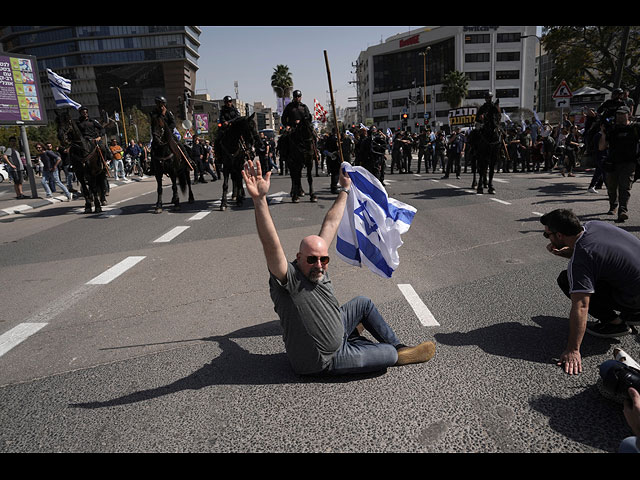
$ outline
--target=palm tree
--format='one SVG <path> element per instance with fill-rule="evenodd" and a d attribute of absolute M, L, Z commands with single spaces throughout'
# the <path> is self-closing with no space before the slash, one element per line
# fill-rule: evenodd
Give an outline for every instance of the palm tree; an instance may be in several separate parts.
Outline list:
<path fill-rule="evenodd" d="M 443 90 L 442 90 L 444 97 L 452 108 L 457 108 L 461 106 L 462 102 L 466 97 L 468 93 L 468 88 L 469 78 L 465 73 L 453 70 L 444 76 L 443 86 Z"/>
<path fill-rule="evenodd" d="M 290 97 L 293 89 L 293 80 L 290 72 L 288 66 L 279 64 L 275 67 L 271 79 L 271 85 L 278 98 L 283 98 Z"/>

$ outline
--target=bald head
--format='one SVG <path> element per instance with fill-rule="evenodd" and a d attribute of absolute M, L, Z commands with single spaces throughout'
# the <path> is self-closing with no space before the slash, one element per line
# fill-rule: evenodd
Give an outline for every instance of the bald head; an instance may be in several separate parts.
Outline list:
<path fill-rule="evenodd" d="M 316 235 L 312 235 L 306 237 L 301 241 L 297 258 L 298 269 L 310 280 L 314 282 L 318 282 L 323 278 L 327 268 L 327 264 L 323 264 L 318 260 L 310 265 L 307 261 L 308 257 L 314 256 L 319 259 L 321 257 L 328 256 L 328 246 L 326 242 L 322 237 Z"/>
<path fill-rule="evenodd" d="M 310 251 L 314 251 L 319 249 L 323 251 L 323 255 L 326 255 L 328 251 L 328 247 L 325 241 L 322 237 L 315 235 L 311 235 L 304 238 L 303 239 L 300 244 L 299 251 L 301 254 L 303 253 L 307 255 L 311 254 Z"/>

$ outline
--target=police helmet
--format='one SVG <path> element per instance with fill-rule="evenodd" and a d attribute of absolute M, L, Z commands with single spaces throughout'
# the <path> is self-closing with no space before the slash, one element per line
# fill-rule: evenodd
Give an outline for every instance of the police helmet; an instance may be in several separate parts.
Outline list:
<path fill-rule="evenodd" d="M 622 88 L 615 88 L 612 92 L 613 95 L 622 95 L 623 93 L 623 92 Z"/>
<path fill-rule="evenodd" d="M 167 102 L 166 98 L 162 96 L 159 96 L 155 98 L 155 103 L 158 104 L 162 104 L 166 105 L 167 103 Z"/>
<path fill-rule="evenodd" d="M 293 93 L 293 98 L 301 98 L 302 96 L 302 92 L 299 90 L 294 90 Z"/>
<path fill-rule="evenodd" d="M 225 103 L 232 102 L 232 97 L 230 96 L 226 96 L 223 98 L 223 102 Z"/>
<path fill-rule="evenodd" d="M 494 97 L 493 96 L 493 93 L 491 91 L 487 91 L 485 94 L 485 99 L 490 98 Z"/>

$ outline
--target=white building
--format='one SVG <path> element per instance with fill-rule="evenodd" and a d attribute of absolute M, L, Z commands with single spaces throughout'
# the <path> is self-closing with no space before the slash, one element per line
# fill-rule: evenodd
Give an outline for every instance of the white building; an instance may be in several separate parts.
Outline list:
<path fill-rule="evenodd" d="M 453 108 L 444 100 L 442 93 L 443 77 L 452 70 L 463 72 L 469 77 L 468 94 L 462 107 L 480 106 L 484 101 L 485 92 L 492 91 L 494 100 L 499 98 L 501 108 L 508 114 L 523 109 L 533 110 L 535 93 L 536 26 L 430 26 L 389 37 L 384 43 L 370 47 L 359 55 L 357 66 L 358 113 L 361 123 L 376 125 L 380 128 L 401 128 L 406 114 L 405 127 L 416 131 L 418 125 L 428 124 L 437 128 L 448 124 L 449 111 Z"/>

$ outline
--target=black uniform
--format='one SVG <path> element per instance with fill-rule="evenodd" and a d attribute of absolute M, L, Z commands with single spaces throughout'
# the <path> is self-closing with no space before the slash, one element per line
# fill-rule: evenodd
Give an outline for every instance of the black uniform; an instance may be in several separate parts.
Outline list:
<path fill-rule="evenodd" d="M 608 143 L 608 159 L 605 163 L 605 177 L 610 205 L 610 212 L 614 212 L 618 207 L 618 221 L 625 221 L 628 214 L 628 204 L 631 188 L 635 179 L 635 175 L 638 164 L 638 149 L 640 141 L 640 124 L 633 122 L 627 125 L 614 125 L 606 130 L 606 139 Z"/>
<path fill-rule="evenodd" d="M 281 119 L 283 125 L 288 127 L 295 128 L 298 120 L 302 121 L 306 121 L 311 125 L 312 119 L 310 112 L 308 108 L 304 103 L 294 100 L 287 105 L 284 110 Z"/>
<path fill-rule="evenodd" d="M 219 122 L 218 122 L 224 129 L 224 122 L 230 122 L 236 118 L 241 116 L 237 108 L 233 105 L 229 106 L 225 105 L 220 109 Z"/>

